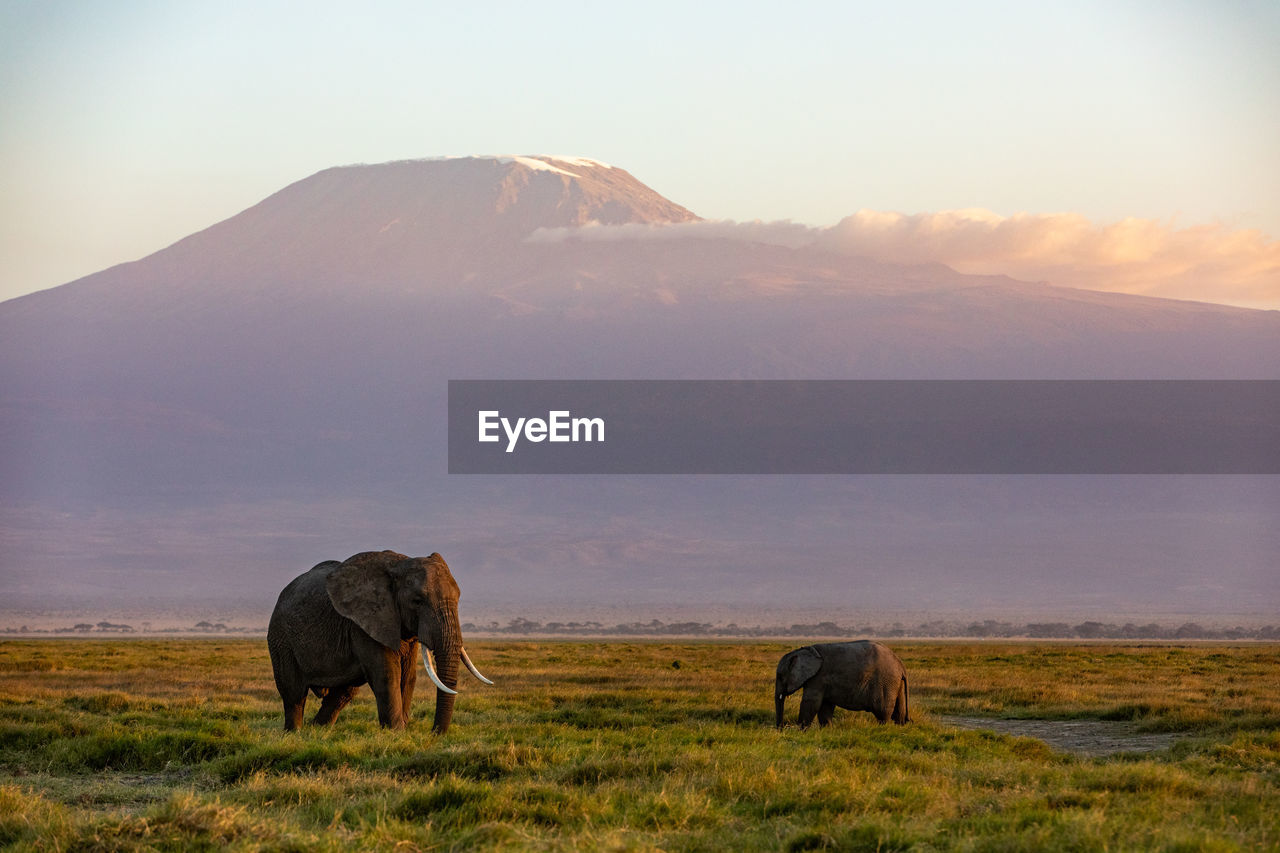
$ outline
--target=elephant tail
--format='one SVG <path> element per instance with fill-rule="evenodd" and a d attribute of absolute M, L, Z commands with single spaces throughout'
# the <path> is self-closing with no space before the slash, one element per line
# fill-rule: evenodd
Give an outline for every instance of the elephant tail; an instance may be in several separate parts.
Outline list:
<path fill-rule="evenodd" d="M 902 715 L 901 722 L 904 723 L 910 722 L 909 709 L 909 693 L 907 677 L 904 672 L 901 678 L 902 690 Z"/>

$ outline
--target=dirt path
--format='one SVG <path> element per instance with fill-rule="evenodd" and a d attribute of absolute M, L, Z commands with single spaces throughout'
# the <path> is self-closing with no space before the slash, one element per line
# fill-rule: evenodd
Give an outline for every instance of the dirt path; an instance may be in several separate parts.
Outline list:
<path fill-rule="evenodd" d="M 1079 754 L 1094 756 L 1125 752 L 1151 752 L 1170 748 L 1178 736 L 1171 733 L 1139 733 L 1134 723 L 1115 721 L 1079 720 L 1001 719 L 958 716 L 940 716 L 941 722 L 961 728 L 990 730 L 1005 734 L 1037 738 L 1056 749 Z"/>

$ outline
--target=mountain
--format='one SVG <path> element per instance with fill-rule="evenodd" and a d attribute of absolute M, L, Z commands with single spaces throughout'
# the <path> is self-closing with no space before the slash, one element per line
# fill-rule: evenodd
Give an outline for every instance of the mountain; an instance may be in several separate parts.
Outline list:
<path fill-rule="evenodd" d="M 331 283 L 355 276 L 362 283 L 390 283 L 403 280 L 449 284 L 449 273 L 492 252 L 504 250 L 538 228 L 601 224 L 688 222 L 698 217 L 647 188 L 624 170 L 584 158 L 522 157 L 478 158 L 470 157 L 331 168 L 290 186 L 239 215 L 180 242 L 162 253 L 166 267 L 158 274 L 188 276 L 196 268 L 211 271 L 215 262 L 222 278 L 269 274 L 277 280 L 319 279 Z"/>
<path fill-rule="evenodd" d="M 270 597 L 297 568 L 373 546 L 457 554 L 485 577 L 555 601 L 562 583 L 654 596 L 681 575 L 677 563 L 701 567 L 702 591 L 712 599 L 733 566 L 751 580 L 730 585 L 770 596 L 775 582 L 759 574 L 787 548 L 811 574 L 829 576 L 847 540 L 838 505 L 865 516 L 878 494 L 837 481 L 737 489 L 679 481 L 489 481 L 444 476 L 444 391 L 449 378 L 1275 378 L 1280 376 L 1280 313 L 1058 288 L 995 276 L 965 276 L 938 265 L 887 265 L 811 247 L 792 248 L 727 238 L 621 169 L 583 158 L 531 156 L 410 161 L 324 170 L 154 255 L 0 305 L 0 488 L 8 549 L 0 558 L 0 586 L 30 602 L 65 588 L 81 602 L 135 595 L 142 577 L 171 599 L 186 595 Z M 893 535 L 935 543 L 922 551 L 890 547 L 884 530 L 863 537 L 878 566 L 988 564 L 970 547 L 993 522 L 971 504 L 1004 506 L 1009 541 L 1025 542 L 1025 514 L 1046 507 L 1077 521 L 1111 498 L 1070 493 L 1065 509 L 1030 486 L 1005 484 L 988 491 L 947 490 L 966 532 L 957 540 L 894 529 Z M 1054 534 L 1044 571 L 1077 557 L 1094 568 L 1128 560 L 1150 567 L 1153 553 L 1194 579 L 1198 560 L 1225 563 L 1225 555 L 1189 545 L 1173 555 L 1155 542 L 1140 555 L 1122 525 L 1113 531 L 1119 549 L 1082 556 L 1069 523 Z M 1226 486 L 1204 505 L 1165 485 L 1159 505 L 1193 504 L 1220 538 L 1215 507 L 1230 504 L 1248 516 L 1258 504 Z M 1246 573 L 1254 571 L 1273 540 L 1259 533 L 1226 549 Z M 929 490 L 893 486 L 899 518 L 929 517 Z M 1183 543 L 1197 526 L 1150 526 Z M 737 537 L 766 537 L 745 557 Z M 547 566 L 568 562 L 572 570 L 559 580 Z M 616 239 L 585 239 L 613 225 Z M 661 563 L 673 574 L 635 570 Z M 571 519 L 592 519 L 589 533 Z"/>

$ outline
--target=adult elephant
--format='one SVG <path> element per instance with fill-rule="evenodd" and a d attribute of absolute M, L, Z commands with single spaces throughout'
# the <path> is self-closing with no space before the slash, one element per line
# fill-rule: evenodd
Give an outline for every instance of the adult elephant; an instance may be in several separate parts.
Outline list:
<path fill-rule="evenodd" d="M 308 689 L 323 699 L 314 723 L 331 724 L 361 685 L 369 684 L 375 696 L 380 724 L 402 729 L 409 721 L 420 643 L 422 660 L 437 690 L 433 730 L 444 734 L 451 721 L 460 661 L 479 680 L 491 684 L 473 665 L 463 646 L 458 615 L 459 589 L 444 559 L 438 553 L 415 559 L 390 550 L 359 553 L 342 562 L 324 561 L 290 582 L 281 593 L 270 620 L 267 639 L 276 684 L 283 703 L 285 730 L 296 730 L 302 723 Z M 433 652 L 439 665 L 439 675 L 430 661 Z"/>
<path fill-rule="evenodd" d="M 800 728 L 807 728 L 816 715 L 820 726 L 827 726 L 836 707 L 859 711 L 870 711 L 882 725 L 890 719 L 899 724 L 909 722 L 908 687 L 905 669 L 897 655 L 881 643 L 864 640 L 850 642 L 817 644 L 794 650 L 784 655 L 778 663 L 775 682 L 776 726 L 782 729 L 785 698 L 803 687 L 799 716 Z"/>

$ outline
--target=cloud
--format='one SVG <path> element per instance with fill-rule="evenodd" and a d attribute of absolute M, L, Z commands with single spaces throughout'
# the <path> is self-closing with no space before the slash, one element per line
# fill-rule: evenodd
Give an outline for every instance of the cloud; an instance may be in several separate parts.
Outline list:
<path fill-rule="evenodd" d="M 1131 218 L 1101 226 L 1077 214 L 1018 214 L 1006 217 L 978 208 L 911 215 L 862 210 L 825 231 L 816 243 L 824 248 L 893 263 L 943 263 L 965 273 L 997 274 L 1069 287 L 1222 303 L 1253 308 L 1280 309 L 1280 243 L 1255 230 L 1235 230 L 1219 224 L 1180 228 L 1157 220 Z"/>
<path fill-rule="evenodd" d="M 863 209 L 825 230 L 788 221 L 761 222 L 703 221 L 672 224 L 639 223 L 538 229 L 526 241 L 536 243 L 701 239 L 751 242 L 795 248 L 816 247 L 884 262 L 906 264 L 941 263 L 967 274 L 1004 274 L 1014 278 L 1076 288 L 1210 302 L 1262 309 L 1280 309 L 1280 242 L 1256 230 L 1235 229 L 1215 224 L 1178 228 L 1171 222 L 1132 218 L 1100 225 L 1078 214 L 1017 214 L 1006 217 L 980 208 L 909 215 Z"/>
<path fill-rule="evenodd" d="M 632 223 L 617 225 L 602 225 L 596 223 L 575 227 L 539 228 L 525 239 L 530 243 L 557 243 L 572 240 L 588 242 L 697 239 L 751 242 L 795 248 L 811 245 L 824 233 L 819 229 L 788 221 L 763 222 L 758 220 L 749 222 L 717 221 L 704 221 L 664 224 Z"/>

